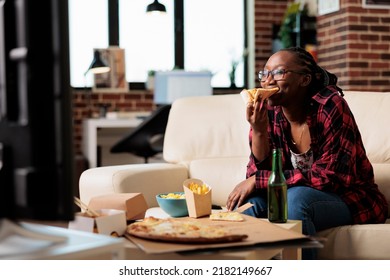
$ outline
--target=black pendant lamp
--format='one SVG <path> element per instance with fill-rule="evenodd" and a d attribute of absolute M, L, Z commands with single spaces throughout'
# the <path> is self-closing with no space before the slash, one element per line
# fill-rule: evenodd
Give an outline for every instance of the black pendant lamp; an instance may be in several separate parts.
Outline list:
<path fill-rule="evenodd" d="M 95 49 L 94 53 L 94 57 L 89 67 L 85 73 L 84 75 L 85 75 L 90 71 L 95 74 L 99 74 L 108 72 L 110 71 L 110 67 L 109 67 L 107 62 L 102 58 L 99 51 Z"/>
<path fill-rule="evenodd" d="M 146 11 L 147 13 L 154 12 L 158 12 L 165 13 L 166 11 L 166 9 L 164 5 L 158 2 L 158 0 L 154 0 L 154 2 L 148 5 Z"/>

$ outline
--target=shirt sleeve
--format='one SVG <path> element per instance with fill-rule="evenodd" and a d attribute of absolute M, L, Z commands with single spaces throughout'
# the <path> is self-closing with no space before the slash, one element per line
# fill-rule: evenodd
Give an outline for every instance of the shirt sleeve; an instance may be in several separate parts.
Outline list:
<path fill-rule="evenodd" d="M 268 184 L 268 179 L 270 175 L 271 165 L 271 158 L 269 154 L 264 160 L 260 161 L 256 159 L 256 158 L 251 151 L 250 157 L 249 155 L 249 161 L 247 165 L 247 169 L 246 178 L 248 178 L 254 175 L 256 176 L 256 188 L 266 188 Z M 249 142 L 250 148 L 252 152 L 252 129 L 250 129 L 249 136 Z"/>

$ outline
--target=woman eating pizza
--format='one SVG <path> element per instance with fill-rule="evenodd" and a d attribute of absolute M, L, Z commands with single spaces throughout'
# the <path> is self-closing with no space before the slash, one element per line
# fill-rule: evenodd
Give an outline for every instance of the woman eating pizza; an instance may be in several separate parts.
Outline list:
<path fill-rule="evenodd" d="M 250 125 L 249 142 L 251 149 L 250 159 L 247 168 L 246 180 L 239 183 L 230 194 L 227 201 L 227 208 L 231 210 L 250 201 L 254 206 L 243 213 L 262 218 L 267 218 L 267 185 L 271 167 L 271 154 L 273 148 L 281 148 L 284 174 L 287 182 L 288 219 L 302 220 L 303 234 L 314 236 L 316 232 L 333 227 L 352 224 L 383 223 L 386 218 L 388 205 L 385 198 L 375 183 L 373 169 L 365 151 L 359 130 L 341 90 L 336 85 L 337 77 L 318 66 L 312 56 L 302 48 L 295 47 L 278 51 L 269 58 L 263 70 L 259 71 L 259 78 L 262 89 L 278 87 L 279 91 L 266 99 L 251 101 L 247 103 L 246 118 Z M 302 259 L 316 259 L 316 249 L 302 249 Z"/>

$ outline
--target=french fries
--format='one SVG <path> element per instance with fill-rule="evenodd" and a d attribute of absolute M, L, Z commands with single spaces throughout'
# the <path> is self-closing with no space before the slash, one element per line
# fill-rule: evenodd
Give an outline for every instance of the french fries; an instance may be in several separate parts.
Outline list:
<path fill-rule="evenodd" d="M 166 194 L 161 194 L 160 196 L 161 198 L 176 199 L 185 199 L 185 194 L 183 193 L 170 193 Z"/>
<path fill-rule="evenodd" d="M 193 192 L 199 195 L 203 195 L 209 192 L 209 187 L 205 184 L 200 185 L 196 183 L 192 182 L 191 181 L 188 185 L 188 189 L 189 189 Z"/>

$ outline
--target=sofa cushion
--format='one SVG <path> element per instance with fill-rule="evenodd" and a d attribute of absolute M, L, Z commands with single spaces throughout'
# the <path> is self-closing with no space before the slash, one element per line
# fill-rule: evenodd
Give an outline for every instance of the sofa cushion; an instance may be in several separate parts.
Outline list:
<path fill-rule="evenodd" d="M 246 156 L 250 153 L 248 141 L 249 125 L 245 117 L 245 109 L 246 107 L 239 94 L 229 94 L 217 96 L 205 96 L 189 97 L 176 100 L 172 105 L 165 134 L 163 154 L 165 160 L 171 163 L 186 162 L 198 159 L 218 158 Z"/>
<path fill-rule="evenodd" d="M 388 127 L 388 112 L 390 105 L 390 93 L 372 92 L 363 92 L 347 91 L 345 93 L 345 97 L 355 118 L 358 125 L 367 154 L 367 155 L 372 163 L 390 163 L 390 141 L 387 140 L 390 138 L 390 130 L 384 128 Z"/>
<path fill-rule="evenodd" d="M 390 242 L 388 242 L 389 236 L 390 221 L 389 218 L 385 224 L 369 224 L 337 227 L 322 231 L 317 234 L 318 237 L 326 237 L 325 247 L 318 250 L 318 259 L 345 259 L 352 260 L 357 259 L 370 260 L 383 259 L 390 260 Z"/>
<path fill-rule="evenodd" d="M 234 157 L 202 159 L 191 161 L 189 167 L 189 174 L 190 178 L 197 178 L 209 184 L 212 189 L 212 203 L 216 205 L 225 206 L 228 196 L 237 184 L 245 179 L 246 167 L 249 156 L 245 157 Z"/>

